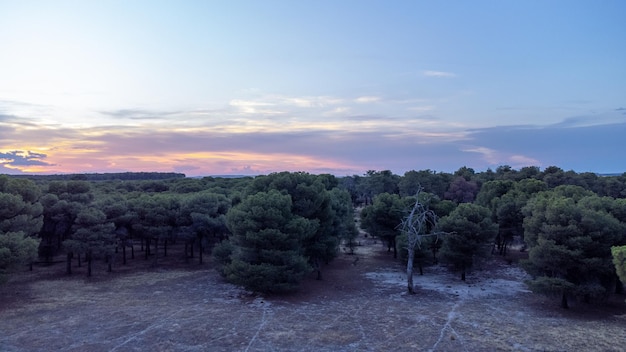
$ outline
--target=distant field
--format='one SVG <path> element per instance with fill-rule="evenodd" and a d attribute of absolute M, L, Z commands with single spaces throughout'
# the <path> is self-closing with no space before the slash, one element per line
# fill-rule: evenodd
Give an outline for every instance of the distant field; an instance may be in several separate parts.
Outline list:
<path fill-rule="evenodd" d="M 558 308 L 558 301 L 529 293 L 523 283 L 524 272 L 497 259 L 482 264 L 485 270 L 471 273 L 465 284 L 441 267 L 427 269 L 424 276 L 416 276 L 417 294 L 407 295 L 402 267 L 390 258 L 381 246 L 363 241 L 364 245 L 357 248 L 357 257 L 343 254 L 325 269 L 323 281 L 308 279 L 299 293 L 287 296 L 265 297 L 252 294 L 223 282 L 210 265 L 182 264 L 176 269 L 135 268 L 135 273 L 122 268 L 111 274 L 105 273 L 101 262 L 92 278 L 85 277 L 79 267 L 71 278 L 63 275 L 64 265 L 37 267 L 33 273 L 26 272 L 0 288 L 0 351 L 347 351 L 624 351 L 626 338 L 626 306 L 623 295 L 606 306 L 597 308 L 575 303 L 569 311 Z M 171 255 L 163 260 L 180 260 Z M 140 259 L 135 259 L 138 266 L 145 263 Z"/>

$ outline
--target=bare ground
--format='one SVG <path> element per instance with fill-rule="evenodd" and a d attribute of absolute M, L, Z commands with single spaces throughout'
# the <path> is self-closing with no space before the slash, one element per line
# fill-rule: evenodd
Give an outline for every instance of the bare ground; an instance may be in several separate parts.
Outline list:
<path fill-rule="evenodd" d="M 407 295 L 404 270 L 381 246 L 363 237 L 355 255 L 342 255 L 325 268 L 323 280 L 307 279 L 297 294 L 266 297 L 252 294 L 223 281 L 209 263 L 204 265 L 188 264 L 174 254 L 162 259 L 178 265 L 162 265 L 160 269 L 150 268 L 143 259 L 134 259 L 129 267 L 116 266 L 114 273 L 105 273 L 103 264 L 97 264 L 92 278 L 84 277 L 84 268 L 76 268 L 73 276 L 64 275 L 64 264 L 17 273 L 0 290 L 0 351 L 358 351 L 626 351 L 626 306 L 623 295 L 600 307 L 574 303 L 571 310 L 558 309 L 558 301 L 529 293 L 523 283 L 525 276 L 521 270 L 496 259 L 483 263 L 482 269 L 471 273 L 465 283 L 442 267 L 426 268 L 424 276 L 416 276 L 417 295 Z"/>

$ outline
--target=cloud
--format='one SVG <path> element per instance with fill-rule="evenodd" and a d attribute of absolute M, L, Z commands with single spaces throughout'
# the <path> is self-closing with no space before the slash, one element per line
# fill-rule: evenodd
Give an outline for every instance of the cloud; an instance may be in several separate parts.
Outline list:
<path fill-rule="evenodd" d="M 522 155 L 517 155 L 504 151 L 500 151 L 486 147 L 476 146 L 466 147 L 460 149 L 465 152 L 471 152 L 480 154 L 485 162 L 489 165 L 495 167 L 502 165 L 508 165 L 518 169 L 527 166 L 542 166 L 540 161 L 534 158 Z"/>
<path fill-rule="evenodd" d="M 335 107 L 334 109 L 324 112 L 323 115 L 326 116 L 340 115 L 343 116 L 348 113 L 349 113 L 351 109 L 349 107 L 341 106 L 339 107 Z"/>
<path fill-rule="evenodd" d="M 29 151 L 13 150 L 14 151 L 0 152 L 0 166 L 7 169 L 27 169 L 33 166 L 53 166 L 55 165 L 43 161 L 47 156 L 46 154 Z"/>
<path fill-rule="evenodd" d="M 473 146 L 469 147 L 465 147 L 460 150 L 466 152 L 471 152 L 481 154 L 485 160 L 491 164 L 497 164 L 499 159 L 495 150 L 488 148 L 484 147 Z"/>
<path fill-rule="evenodd" d="M 116 118 L 124 119 L 141 120 L 149 120 L 166 118 L 176 113 L 174 112 L 162 112 L 152 111 L 140 109 L 119 109 L 121 110 L 104 111 L 100 111 L 100 113 L 109 116 Z"/>
<path fill-rule="evenodd" d="M 502 164 L 517 161 L 527 160 L 538 166 L 545 166 L 556 165 L 564 169 L 570 169 L 582 172 L 587 171 L 604 173 L 619 172 L 626 170 L 626 160 L 623 156 L 623 151 L 626 147 L 623 137 L 626 133 L 626 122 L 608 124 L 575 126 L 559 124 L 544 126 L 501 126 L 470 131 L 469 137 L 475 145 L 497 151 L 500 157 L 496 160 Z"/>
<path fill-rule="evenodd" d="M 591 115 L 573 116 L 557 124 L 545 126 L 501 126 L 473 129 L 445 118 L 431 99 L 383 99 L 368 95 L 344 99 L 328 96 L 255 95 L 233 100 L 218 109 L 203 108 L 184 111 L 165 110 L 121 109 L 102 112 L 116 118 L 87 127 L 83 125 L 63 125 L 45 120 L 25 119 L 18 114 L 1 114 L 0 122 L 0 171 L 49 173 L 147 171 L 178 171 L 191 176 L 214 174 L 256 174 L 287 170 L 339 174 L 360 174 L 370 169 L 389 169 L 399 174 L 412 169 L 427 169 L 450 172 L 464 165 L 479 170 L 506 164 L 514 167 L 555 165 L 583 171 L 618 172 L 626 170 L 626 162 L 619 152 L 626 147 L 622 141 L 626 124 L 620 111 L 611 110 Z M 125 126 L 122 119 L 135 120 Z"/>
<path fill-rule="evenodd" d="M 245 113 L 286 113 L 294 111 L 293 109 L 304 109 L 325 108 L 330 106 L 334 106 L 344 103 L 343 99 L 327 96 L 299 96 L 299 97 L 279 95 L 267 95 L 249 99 L 234 99 L 230 101 L 229 105 L 236 108 Z M 274 110 L 267 109 L 272 106 Z"/>
<path fill-rule="evenodd" d="M 372 103 L 377 102 L 381 100 L 381 98 L 377 96 L 363 96 L 356 98 L 354 101 L 357 103 L 363 104 L 364 103 Z"/>
<path fill-rule="evenodd" d="M 341 104 L 345 101 L 343 99 L 327 96 L 313 96 L 291 97 L 283 96 L 277 95 L 279 96 L 271 96 L 266 99 L 274 100 L 276 104 L 285 105 L 291 105 L 293 106 L 306 108 L 325 107 Z"/>
<path fill-rule="evenodd" d="M 624 147 L 622 137 L 626 131 L 626 123 L 588 127 L 538 126 L 505 126 L 471 130 L 448 130 L 433 127 L 425 130 L 422 122 L 406 125 L 403 120 L 384 116 L 353 116 L 345 125 L 374 126 L 370 128 L 279 130 L 226 132 L 211 128 L 185 129 L 157 129 L 146 126 L 84 129 L 80 131 L 67 130 L 67 140 L 57 134 L 45 151 L 23 151 L 13 150 L 0 154 L 1 165 L 11 167 L 14 171 L 55 173 L 72 172 L 170 171 L 183 172 L 190 176 L 216 174 L 260 174 L 284 170 L 343 175 L 360 174 L 369 169 L 383 170 L 388 169 L 399 174 L 412 169 L 428 169 L 451 172 L 464 165 L 479 170 L 506 164 L 514 167 L 558 165 L 563 168 L 582 171 L 615 172 L 626 170 L 626 161 L 620 156 Z"/>
<path fill-rule="evenodd" d="M 415 112 L 426 112 L 430 111 L 435 110 L 435 106 L 431 105 L 426 105 L 428 106 L 420 106 L 408 107 L 407 110 Z"/>
<path fill-rule="evenodd" d="M 594 113 L 582 115 L 568 117 L 557 123 L 552 125 L 554 127 L 580 127 L 600 125 L 604 125 L 616 123 L 626 122 L 622 114 L 615 112 L 621 110 L 617 110 L 613 111 L 602 111 Z"/>
<path fill-rule="evenodd" d="M 450 78 L 456 77 L 456 74 L 452 73 L 453 72 L 437 71 L 430 70 L 426 70 L 421 73 L 425 76 L 429 77 L 433 77 Z"/>

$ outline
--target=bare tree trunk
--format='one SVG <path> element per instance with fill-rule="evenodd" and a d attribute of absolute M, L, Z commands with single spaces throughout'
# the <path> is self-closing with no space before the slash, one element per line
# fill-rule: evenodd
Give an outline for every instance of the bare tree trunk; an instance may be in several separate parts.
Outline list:
<path fill-rule="evenodd" d="M 72 252 L 68 252 L 70 253 L 67 253 L 67 260 L 66 273 L 69 275 L 73 274 L 72 273 L 71 265 L 72 259 Z"/>
<path fill-rule="evenodd" d="M 153 266 L 157 267 L 158 250 L 158 238 L 155 238 L 154 243 L 154 257 Z"/>
<path fill-rule="evenodd" d="M 410 294 L 414 294 L 413 272 L 414 251 L 412 248 L 408 248 L 407 272 L 407 281 L 408 291 Z"/>
<path fill-rule="evenodd" d="M 125 243 L 122 247 L 123 253 L 123 265 L 126 265 L 127 264 L 126 259 L 126 247 Z"/>
<path fill-rule="evenodd" d="M 317 273 L 316 280 L 320 280 L 322 279 L 321 266 L 320 260 L 317 258 L 313 261 L 315 269 Z"/>
<path fill-rule="evenodd" d="M 87 253 L 86 257 L 88 267 L 87 268 L 87 276 L 90 277 L 92 276 L 92 258 L 91 253 Z"/>
<path fill-rule="evenodd" d="M 561 308 L 566 309 L 570 308 L 569 307 L 566 293 L 564 291 L 562 294 L 561 304 Z"/>

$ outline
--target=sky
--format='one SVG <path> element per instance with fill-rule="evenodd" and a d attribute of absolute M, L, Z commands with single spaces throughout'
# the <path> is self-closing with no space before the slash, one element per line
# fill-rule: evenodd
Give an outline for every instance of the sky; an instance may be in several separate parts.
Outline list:
<path fill-rule="evenodd" d="M 148 0 L 66 1 L 0 0 L 0 174 L 94 173 L 140 171 L 179 172 L 191 176 L 218 175 L 253 175 L 284 171 L 360 175 L 369 170 L 390 170 L 400 175 L 409 170 L 452 172 L 466 166 L 479 172 L 506 164 L 517 169 L 527 166 L 554 166 L 578 172 L 626 173 L 626 1 L 586 1 L 479 1 L 376 1 L 364 0 L 162 1 Z"/>

